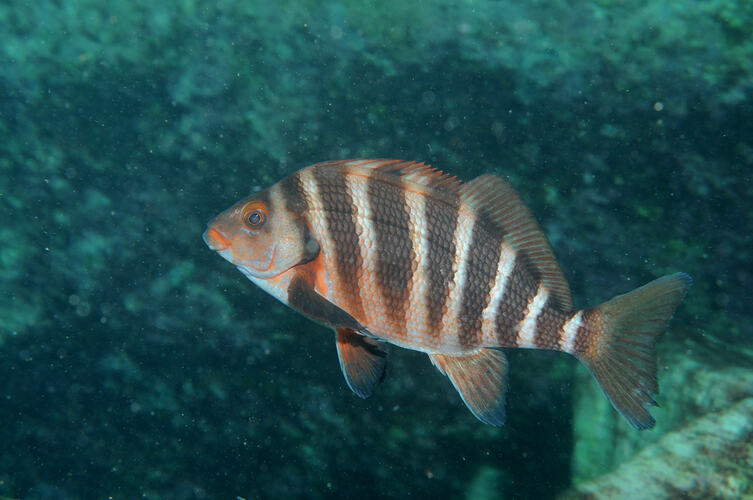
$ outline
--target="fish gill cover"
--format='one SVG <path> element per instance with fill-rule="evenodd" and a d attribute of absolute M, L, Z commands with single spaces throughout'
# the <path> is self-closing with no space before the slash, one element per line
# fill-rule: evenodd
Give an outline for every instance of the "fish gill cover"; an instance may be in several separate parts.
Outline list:
<path fill-rule="evenodd" d="M 0 495 L 14 498 L 374 496 L 533 498 L 606 494 L 652 475 L 651 496 L 736 497 L 750 494 L 752 363 L 750 236 L 753 232 L 753 131 L 753 6 L 744 0 L 652 2 L 547 0 L 538 2 L 180 2 L 11 1 L 0 5 L 0 418 Z M 639 434 L 621 421 L 584 370 L 557 353 L 512 353 L 507 425 L 498 429 L 480 425 L 463 407 L 456 393 L 413 352 L 397 352 L 383 386 L 368 400 L 355 399 L 341 380 L 330 333 L 289 313 L 206 250 L 200 239 L 206 220 L 233 201 L 317 160 L 385 156 L 425 161 L 468 180 L 487 172 L 508 177 L 541 223 L 569 280 L 577 308 L 590 305 L 677 269 L 693 274 L 696 283 L 660 343 L 657 428 Z M 703 461 L 685 460 L 677 443 L 689 443 Z"/>

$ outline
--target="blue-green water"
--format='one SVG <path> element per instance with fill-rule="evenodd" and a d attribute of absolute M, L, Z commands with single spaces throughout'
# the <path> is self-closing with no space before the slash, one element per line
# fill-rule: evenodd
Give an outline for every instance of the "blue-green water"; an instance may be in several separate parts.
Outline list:
<path fill-rule="evenodd" d="M 753 226 L 753 4 L 745 0 L 609 1 L 262 2 L 256 1 L 110 2 L 9 0 L 0 9 L 0 498 L 288 498 L 292 497 L 537 498 L 736 498 L 753 495 L 753 359 L 751 234 Z M 508 178 L 542 223 L 572 289 L 577 308 L 594 305 L 664 274 L 681 270 L 694 276 L 694 286 L 659 343 L 659 405 L 656 429 L 636 432 L 612 409 L 584 368 L 566 354 L 511 351 L 506 426 L 484 426 L 465 409 L 448 381 L 419 353 L 396 349 L 386 379 L 368 401 L 353 396 L 341 376 L 331 332 L 288 311 L 207 248 L 200 238 L 207 220 L 238 199 L 314 162 L 351 157 L 394 157 L 428 162 L 465 180 L 490 171 Z"/>

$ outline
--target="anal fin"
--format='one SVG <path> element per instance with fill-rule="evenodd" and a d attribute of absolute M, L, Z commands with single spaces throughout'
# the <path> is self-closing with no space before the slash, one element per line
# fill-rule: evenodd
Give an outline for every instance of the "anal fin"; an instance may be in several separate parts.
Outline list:
<path fill-rule="evenodd" d="M 450 379 L 453 385 L 470 411 L 481 421 L 491 425 L 500 426 L 504 424 L 505 418 L 505 398 L 507 382 L 507 362 L 506 357 L 502 351 L 484 348 L 478 351 L 460 356 L 453 356 L 438 354 L 429 354 L 430 359 L 435 366 Z"/>
<path fill-rule="evenodd" d="M 350 329 L 341 328 L 336 330 L 336 342 L 340 366 L 347 383 L 352 391 L 361 398 L 366 398 L 372 395 L 376 386 L 385 376 L 389 351 L 387 344 L 359 334 Z"/>

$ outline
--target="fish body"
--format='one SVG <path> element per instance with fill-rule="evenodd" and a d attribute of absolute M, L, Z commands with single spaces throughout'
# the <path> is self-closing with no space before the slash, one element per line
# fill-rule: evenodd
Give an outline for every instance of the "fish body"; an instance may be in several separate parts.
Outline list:
<path fill-rule="evenodd" d="M 508 364 L 501 348 L 528 348 L 557 350 L 572 354 L 587 365 L 616 409 L 636 428 L 649 428 L 655 423 L 646 407 L 656 404 L 651 396 L 657 389 L 654 345 L 692 281 L 683 272 L 667 276 L 594 308 L 574 311 L 569 288 L 548 242 L 533 216 L 510 186 L 498 176 L 484 175 L 466 184 L 423 163 L 379 159 L 326 162 L 304 168 L 262 192 L 242 200 L 210 221 L 203 240 L 269 294 L 314 320 L 335 330 L 340 365 L 349 387 L 361 397 L 368 397 L 384 375 L 390 344 L 427 353 L 435 367 L 448 376 L 473 414 L 487 424 L 502 425 Z"/>

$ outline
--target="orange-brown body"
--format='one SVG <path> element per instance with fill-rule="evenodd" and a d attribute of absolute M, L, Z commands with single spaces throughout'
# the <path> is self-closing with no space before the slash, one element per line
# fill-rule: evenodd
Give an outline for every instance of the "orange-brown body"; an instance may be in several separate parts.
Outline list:
<path fill-rule="evenodd" d="M 654 423 L 645 407 L 654 403 L 649 394 L 657 390 L 653 352 L 653 339 L 664 327 L 691 280 L 684 274 L 672 275 L 596 308 L 573 312 L 568 285 L 538 224 L 513 190 L 498 177 L 487 174 L 467 184 L 422 164 L 392 160 L 352 160 L 311 165 L 274 185 L 268 190 L 239 202 L 210 223 L 204 238 L 208 245 L 237 266 L 250 279 L 283 302 L 315 320 L 336 330 L 339 359 L 349 386 L 361 397 L 369 396 L 384 373 L 388 343 L 425 352 L 456 387 L 467 406 L 482 421 L 500 426 L 503 421 L 507 363 L 500 347 L 555 349 L 573 354 L 588 365 L 617 409 L 636 427 L 645 428 Z"/>

